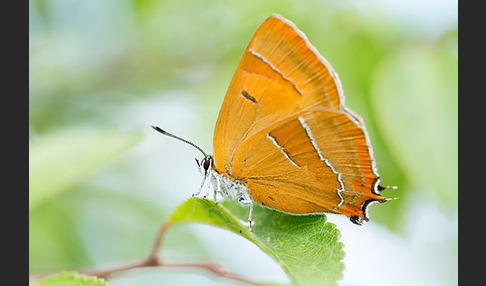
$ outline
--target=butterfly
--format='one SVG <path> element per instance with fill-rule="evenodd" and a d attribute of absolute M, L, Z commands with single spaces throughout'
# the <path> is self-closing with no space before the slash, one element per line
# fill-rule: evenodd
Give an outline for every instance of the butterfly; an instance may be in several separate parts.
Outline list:
<path fill-rule="evenodd" d="M 272 209 L 291 214 L 335 213 L 345 215 L 354 223 L 359 225 L 368 220 L 367 209 L 372 202 L 384 202 L 392 199 L 381 196 L 379 192 L 387 187 L 379 186 L 380 177 L 377 172 L 370 140 L 362 119 L 345 106 L 342 86 L 337 74 L 330 65 L 309 42 L 306 36 L 291 22 L 278 14 L 273 14 L 263 22 L 252 37 L 240 60 L 223 101 L 216 124 L 213 143 L 214 155 L 209 155 L 194 144 L 154 126 L 157 131 L 192 145 L 203 153 L 204 159 L 196 162 L 204 175 L 198 194 L 208 180 L 213 186 L 215 201 L 217 192 L 228 199 L 250 206 L 249 215 L 250 231 L 252 224 L 253 203 L 257 203 Z"/>

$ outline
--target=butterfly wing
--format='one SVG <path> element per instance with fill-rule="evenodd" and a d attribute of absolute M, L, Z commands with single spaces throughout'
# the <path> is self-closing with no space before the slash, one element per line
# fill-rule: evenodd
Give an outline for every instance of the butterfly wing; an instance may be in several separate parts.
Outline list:
<path fill-rule="evenodd" d="M 291 213 L 298 213 L 330 212 L 343 214 L 354 219 L 358 223 L 362 220 L 367 220 L 366 209 L 370 202 L 387 200 L 376 192 L 376 187 L 379 181 L 371 156 L 366 132 L 360 126 L 352 116 L 342 111 L 323 108 L 319 108 L 297 114 L 283 122 L 273 124 L 244 140 L 236 152 L 233 162 L 233 176 L 244 181 L 253 200 L 271 208 Z"/>
<path fill-rule="evenodd" d="M 340 82 L 335 73 L 329 65 L 310 44 L 304 34 L 297 29 L 292 23 L 278 15 L 271 15 L 258 29 L 253 36 L 240 61 L 229 87 L 220 111 L 216 125 L 214 136 L 214 150 L 215 166 L 222 172 L 231 172 L 234 153 L 242 141 L 275 121 L 282 120 L 300 111 L 319 106 L 334 109 L 340 109 L 342 98 Z"/>
<path fill-rule="evenodd" d="M 371 146 L 361 119 L 344 106 L 341 84 L 337 75 L 330 66 L 309 43 L 304 35 L 292 23 L 277 15 L 273 15 L 264 22 L 253 36 L 242 57 L 228 89 L 218 119 L 214 135 L 214 169 L 219 173 L 245 182 L 252 200 L 278 210 L 293 213 L 331 212 L 345 214 L 357 223 L 367 219 L 366 208 L 371 202 L 387 200 L 376 192 L 379 180 L 372 156 Z"/>

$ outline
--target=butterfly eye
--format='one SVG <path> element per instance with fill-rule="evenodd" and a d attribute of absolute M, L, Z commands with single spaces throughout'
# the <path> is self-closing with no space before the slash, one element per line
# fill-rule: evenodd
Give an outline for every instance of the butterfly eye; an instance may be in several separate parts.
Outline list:
<path fill-rule="evenodd" d="M 203 167 L 206 173 L 208 171 L 211 165 L 211 158 L 209 157 L 207 157 L 203 160 L 202 165 L 203 163 Z"/>

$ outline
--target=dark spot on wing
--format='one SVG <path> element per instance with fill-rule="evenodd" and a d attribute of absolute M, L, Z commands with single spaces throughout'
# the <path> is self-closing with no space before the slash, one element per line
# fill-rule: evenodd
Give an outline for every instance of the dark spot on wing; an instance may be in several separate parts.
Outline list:
<path fill-rule="evenodd" d="M 241 95 L 246 99 L 254 103 L 255 103 L 259 102 L 245 90 L 242 90 Z"/>

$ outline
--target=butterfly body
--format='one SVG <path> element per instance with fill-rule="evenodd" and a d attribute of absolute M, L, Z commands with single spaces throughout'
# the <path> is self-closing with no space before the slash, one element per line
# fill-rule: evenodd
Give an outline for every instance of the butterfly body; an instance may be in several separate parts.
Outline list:
<path fill-rule="evenodd" d="M 247 188 L 244 182 L 229 176 L 226 174 L 218 174 L 216 170 L 213 169 L 208 176 L 210 177 L 210 181 L 214 190 L 219 193 L 224 197 L 229 200 L 243 202 L 241 201 L 248 202 L 252 201 Z"/>

